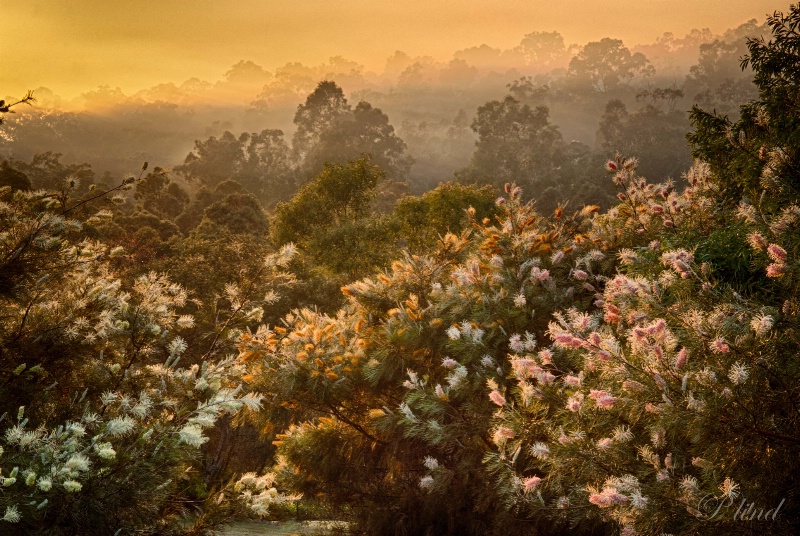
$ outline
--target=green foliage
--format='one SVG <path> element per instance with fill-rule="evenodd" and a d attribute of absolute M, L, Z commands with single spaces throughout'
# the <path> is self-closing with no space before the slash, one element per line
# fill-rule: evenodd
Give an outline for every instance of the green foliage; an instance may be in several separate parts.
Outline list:
<path fill-rule="evenodd" d="M 6 159 L 0 165 L 0 187 L 8 186 L 13 190 L 29 190 L 32 186 L 30 181 L 26 175 L 12 167 Z"/>
<path fill-rule="evenodd" d="M 495 200 L 498 192 L 493 188 L 488 186 L 479 187 L 463 185 L 459 183 L 452 182 L 440 184 L 434 189 L 420 196 L 407 196 L 397 201 L 391 217 L 397 223 L 399 236 L 407 249 L 413 252 L 423 252 L 434 248 L 440 238 L 449 233 L 457 234 L 470 226 L 467 211 L 471 206 L 474 211 L 474 218 L 478 221 L 494 217 L 496 213 Z"/>

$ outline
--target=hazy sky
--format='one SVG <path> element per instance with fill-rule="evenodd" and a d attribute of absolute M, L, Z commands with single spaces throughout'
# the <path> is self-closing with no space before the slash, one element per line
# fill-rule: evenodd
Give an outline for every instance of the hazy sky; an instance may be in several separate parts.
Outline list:
<path fill-rule="evenodd" d="M 761 23 L 768 12 L 788 10 L 790 1 L 741 0 L 223 0 L 28 0 L 4 3 L 0 11 L 0 51 L 4 54 L 0 71 L 0 95 L 19 95 L 29 88 L 47 86 L 66 98 L 103 84 L 121 87 L 126 94 L 162 82 L 181 82 L 194 76 L 215 82 L 238 60 L 252 60 L 269 70 L 290 61 L 317 64 L 339 54 L 379 72 L 394 50 L 448 60 L 456 50 L 485 43 L 497 48 L 510 48 L 518 44 L 524 34 L 534 31 L 559 31 L 568 43 L 584 43 L 604 37 L 618 37 L 630 45 L 651 42 L 668 30 L 681 37 L 693 28 L 708 28 L 718 33 L 756 17 Z"/>

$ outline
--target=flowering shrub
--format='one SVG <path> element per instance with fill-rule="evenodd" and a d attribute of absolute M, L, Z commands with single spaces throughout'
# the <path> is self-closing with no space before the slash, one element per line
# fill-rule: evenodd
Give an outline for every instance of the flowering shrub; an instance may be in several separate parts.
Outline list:
<path fill-rule="evenodd" d="M 560 209 L 546 219 L 520 203 L 518 190 L 511 185 L 497 202 L 501 212 L 497 223 L 473 221 L 473 235 L 446 236 L 429 256 L 407 256 L 385 273 L 344 287 L 350 303 L 333 318 L 307 312 L 288 318 L 285 334 L 253 351 L 264 358 L 263 391 L 275 393 L 290 423 L 280 441 L 281 474 L 296 487 L 356 509 L 365 531 L 459 534 L 519 533 L 723 534 L 752 531 L 744 521 L 763 522 L 766 532 L 793 533 L 797 531 L 797 463 L 799 383 L 797 253 L 797 118 L 798 77 L 779 61 L 797 57 L 795 29 L 800 12 L 795 7 L 789 16 L 770 18 L 776 41 L 749 43 L 762 99 L 745 107 L 738 125 L 695 112 L 694 148 L 708 163 L 698 161 L 679 183 L 651 184 L 637 174 L 636 159 L 618 158 L 605 166 L 619 190 L 618 204 L 602 215 L 590 207 L 568 219 Z M 328 375 L 328 369 L 357 347 L 358 359 Z"/>
<path fill-rule="evenodd" d="M 180 312 L 187 302 L 187 292 L 161 275 L 151 273 L 138 278 L 127 289 L 106 260 L 122 252 L 85 238 L 84 223 L 68 219 L 48 193 L 16 191 L 0 189 L 0 316 L 2 379 L 0 403 L 5 414 L 0 441 L 0 476 L 3 488 L 0 505 L 4 523 L 17 523 L 16 531 L 61 534 L 108 534 L 118 530 L 176 530 L 185 510 L 186 490 L 199 448 L 208 440 L 206 433 L 221 415 L 237 413 L 241 408 L 259 409 L 262 396 L 242 389 L 245 364 L 234 357 L 224 357 L 212 346 L 200 364 L 179 366 L 188 346 L 178 333 L 194 325 L 194 317 Z M 267 267 L 285 266 L 288 251 L 267 260 Z M 242 298 L 230 305 L 244 318 L 250 309 Z M 252 494 L 244 497 L 263 511 L 268 501 Z"/>

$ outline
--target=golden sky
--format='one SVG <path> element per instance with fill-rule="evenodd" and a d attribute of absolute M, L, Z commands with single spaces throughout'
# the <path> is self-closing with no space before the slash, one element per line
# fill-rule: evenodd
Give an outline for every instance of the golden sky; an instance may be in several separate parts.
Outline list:
<path fill-rule="evenodd" d="M 314 65 L 338 54 L 379 72 L 395 49 L 413 55 L 430 55 L 439 60 L 448 60 L 456 50 L 485 43 L 496 48 L 510 48 L 518 44 L 524 34 L 534 31 L 559 31 L 568 43 L 583 43 L 605 37 L 621 38 L 629 45 L 651 42 L 668 30 L 681 37 L 693 28 L 709 28 L 717 34 L 755 17 L 762 23 L 767 13 L 787 10 L 791 1 L 741 0 L 224 0 L 29 0 L 5 3 L 0 12 L 0 50 L 4 56 L 0 68 L 0 95 L 19 95 L 29 88 L 45 86 L 68 98 L 105 83 L 129 93 L 163 82 L 179 83 L 193 76 L 215 82 L 238 60 L 251 60 L 269 70 L 293 60 Z"/>

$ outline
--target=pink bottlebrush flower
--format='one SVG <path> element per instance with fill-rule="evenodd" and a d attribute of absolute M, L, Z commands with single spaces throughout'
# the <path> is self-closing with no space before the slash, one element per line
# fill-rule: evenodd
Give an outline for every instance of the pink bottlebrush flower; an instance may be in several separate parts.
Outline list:
<path fill-rule="evenodd" d="M 616 171 L 618 170 L 618 166 L 615 161 L 610 160 L 606 162 L 605 167 L 607 171 Z"/>
<path fill-rule="evenodd" d="M 752 248 L 759 251 L 763 251 L 767 247 L 767 243 L 763 236 L 759 233 L 753 233 L 748 236 L 748 242 Z"/>
<path fill-rule="evenodd" d="M 655 345 L 653 348 L 656 357 L 659 361 L 663 361 L 663 351 L 660 345 Z"/>
<path fill-rule="evenodd" d="M 498 390 L 494 390 L 490 392 L 489 397 L 495 404 L 501 407 L 505 405 L 506 401 L 502 394 Z"/>
<path fill-rule="evenodd" d="M 611 447 L 614 441 L 610 438 L 603 438 L 598 441 L 597 441 L 596 445 L 599 450 L 605 450 Z"/>
<path fill-rule="evenodd" d="M 547 371 L 539 370 L 536 374 L 537 380 L 543 385 L 547 385 L 552 384 L 556 377 L 551 373 Z"/>
<path fill-rule="evenodd" d="M 719 337 L 714 340 L 709 345 L 711 350 L 717 353 L 727 353 L 730 351 L 730 347 L 724 339 Z"/>
<path fill-rule="evenodd" d="M 625 391 L 632 392 L 641 392 L 646 390 L 646 386 L 634 380 L 623 380 L 622 386 Z"/>
<path fill-rule="evenodd" d="M 601 361 L 607 362 L 611 360 L 612 356 L 608 351 L 604 350 L 600 350 L 596 354 Z"/>
<path fill-rule="evenodd" d="M 663 334 L 666 328 L 666 322 L 663 318 L 659 318 L 652 324 L 648 328 L 649 333 L 655 335 L 659 335 Z"/>
<path fill-rule="evenodd" d="M 573 270 L 572 275 L 575 279 L 580 280 L 586 280 L 588 277 L 588 273 L 582 270 L 577 269 Z"/>
<path fill-rule="evenodd" d="M 672 220 L 668 219 L 664 219 L 663 221 L 663 225 L 668 228 L 672 228 L 674 227 L 674 223 Z"/>
<path fill-rule="evenodd" d="M 527 493 L 534 491 L 541 481 L 541 478 L 537 476 L 533 476 L 523 480 L 523 484 L 524 492 Z"/>
<path fill-rule="evenodd" d="M 504 190 L 506 193 L 510 193 L 511 191 L 511 184 L 509 183 L 505 183 L 504 186 Z"/>
<path fill-rule="evenodd" d="M 774 261 L 784 263 L 787 259 L 787 252 L 783 248 L 776 244 L 770 244 L 767 249 L 768 254 Z"/>
<path fill-rule="evenodd" d="M 589 497 L 589 502 L 598 506 L 602 508 L 612 507 L 613 503 L 609 497 L 602 493 L 592 493 Z"/>
<path fill-rule="evenodd" d="M 600 335 L 596 332 L 592 332 L 588 337 L 588 341 L 593 345 L 595 346 L 599 346 L 602 340 Z"/>
<path fill-rule="evenodd" d="M 604 321 L 611 324 L 618 323 L 620 319 L 619 315 L 610 311 L 606 311 L 604 314 Z"/>
<path fill-rule="evenodd" d="M 660 249 L 661 245 L 661 242 L 658 240 L 654 240 L 649 243 L 649 248 L 655 251 L 656 250 Z"/>
<path fill-rule="evenodd" d="M 766 270 L 767 277 L 775 278 L 783 276 L 787 271 L 787 266 L 782 263 L 773 263 L 768 266 Z"/>
<path fill-rule="evenodd" d="M 653 373 L 653 378 L 656 383 L 662 390 L 666 389 L 666 383 L 662 376 L 658 373 Z"/>
<path fill-rule="evenodd" d="M 580 387 L 581 383 L 580 378 L 576 376 L 572 375 L 568 375 L 564 377 L 563 376 L 562 380 L 565 385 L 571 387 Z"/>
<path fill-rule="evenodd" d="M 661 205 L 657 204 L 653 204 L 651 205 L 650 206 L 650 210 L 655 214 L 661 214 L 664 212 L 664 208 Z"/>
<path fill-rule="evenodd" d="M 566 347 L 570 345 L 572 341 L 573 337 L 570 333 L 560 333 L 554 338 L 554 342 L 559 346 Z"/>
<path fill-rule="evenodd" d="M 680 369 L 685 365 L 688 359 L 688 352 L 684 346 L 678 353 L 675 364 L 676 368 Z"/>
<path fill-rule="evenodd" d="M 645 409 L 648 413 L 659 414 L 663 411 L 660 407 L 649 402 L 645 404 Z"/>
<path fill-rule="evenodd" d="M 661 482 L 669 480 L 669 475 L 666 469 L 659 471 L 657 475 L 657 480 Z"/>
<path fill-rule="evenodd" d="M 538 352 L 538 356 L 540 361 L 543 365 L 551 364 L 552 362 L 552 353 L 549 349 L 544 349 Z"/>
<path fill-rule="evenodd" d="M 501 206 L 505 204 L 506 200 L 502 197 L 498 197 L 495 201 L 495 203 L 497 206 Z"/>
<path fill-rule="evenodd" d="M 583 396 L 581 393 L 577 393 L 577 394 L 569 398 L 566 405 L 567 409 L 573 412 L 578 412 L 582 405 L 583 400 Z"/>
<path fill-rule="evenodd" d="M 647 331 L 645 328 L 641 327 L 637 327 L 632 330 L 632 334 L 634 338 L 635 339 L 640 342 L 644 341 L 647 337 Z"/>
<path fill-rule="evenodd" d="M 494 439 L 495 443 L 503 443 L 506 439 L 510 439 L 515 437 L 514 431 L 509 428 L 505 427 L 501 427 L 496 430 L 494 435 Z"/>
<path fill-rule="evenodd" d="M 603 409 L 608 409 L 612 408 L 617 401 L 617 398 L 616 398 L 606 391 L 600 390 L 591 390 L 589 396 L 595 401 L 598 408 Z"/>
<path fill-rule="evenodd" d="M 553 265 L 560 263 L 563 259 L 565 255 L 564 252 L 559 250 L 554 253 L 551 257 L 551 261 Z"/>

